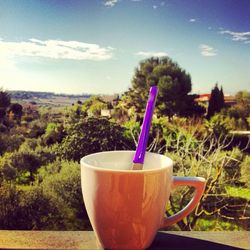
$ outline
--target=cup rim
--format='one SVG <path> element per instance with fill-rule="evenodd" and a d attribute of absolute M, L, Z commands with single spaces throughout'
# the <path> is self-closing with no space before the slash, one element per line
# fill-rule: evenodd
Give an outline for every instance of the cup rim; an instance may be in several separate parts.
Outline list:
<path fill-rule="evenodd" d="M 131 150 L 117 150 L 113 151 L 104 151 L 90 154 L 85 156 L 80 159 L 80 162 L 81 168 L 85 167 L 93 170 L 107 172 L 123 173 L 132 174 L 136 174 L 147 173 L 154 172 L 152 173 L 164 171 L 169 168 L 173 168 L 173 160 L 166 156 L 161 154 L 150 152 L 146 152 L 146 154 L 157 155 L 164 158 L 168 161 L 169 161 L 169 164 L 160 168 L 151 169 L 133 170 L 130 169 L 126 170 L 118 169 L 104 168 L 93 166 L 86 162 L 85 160 L 96 155 L 104 154 L 117 153 L 125 152 L 128 153 L 135 153 L 135 151 Z M 131 160 L 131 168 L 133 163 Z"/>

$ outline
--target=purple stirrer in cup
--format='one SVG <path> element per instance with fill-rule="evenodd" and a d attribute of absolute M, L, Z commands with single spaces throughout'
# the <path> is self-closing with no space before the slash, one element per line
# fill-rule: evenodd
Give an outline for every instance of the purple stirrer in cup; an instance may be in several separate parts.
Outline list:
<path fill-rule="evenodd" d="M 150 88 L 149 97 L 147 103 L 145 114 L 139 138 L 139 140 L 136 151 L 134 156 L 132 170 L 141 170 L 143 167 L 144 159 L 148 140 L 152 117 L 153 116 L 154 108 L 158 91 L 157 86 L 153 86 Z"/>

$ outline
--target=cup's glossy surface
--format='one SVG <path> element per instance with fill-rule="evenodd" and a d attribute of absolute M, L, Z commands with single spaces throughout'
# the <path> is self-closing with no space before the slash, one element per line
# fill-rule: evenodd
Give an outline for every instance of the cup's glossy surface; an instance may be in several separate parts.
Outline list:
<path fill-rule="evenodd" d="M 81 178 L 84 201 L 88 214 L 90 220 L 96 235 L 102 247 L 109 249 L 144 249 L 150 246 L 157 232 L 164 224 L 164 217 L 166 204 L 169 198 L 172 183 L 172 172 L 173 164 L 172 160 L 165 156 L 152 153 L 147 153 L 145 159 L 143 170 L 133 171 L 130 170 L 134 154 L 134 151 L 113 151 L 97 153 L 81 158 Z"/>

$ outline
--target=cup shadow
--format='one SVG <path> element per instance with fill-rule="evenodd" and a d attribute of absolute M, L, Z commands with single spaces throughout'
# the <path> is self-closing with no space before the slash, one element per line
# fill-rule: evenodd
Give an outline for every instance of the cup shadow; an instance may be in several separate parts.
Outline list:
<path fill-rule="evenodd" d="M 158 232 L 152 244 L 147 250 L 200 250 L 239 250 L 243 248 L 238 248 L 225 245 L 208 241 L 204 240 L 197 239 L 191 238 L 184 236 L 180 236 L 159 232 Z"/>

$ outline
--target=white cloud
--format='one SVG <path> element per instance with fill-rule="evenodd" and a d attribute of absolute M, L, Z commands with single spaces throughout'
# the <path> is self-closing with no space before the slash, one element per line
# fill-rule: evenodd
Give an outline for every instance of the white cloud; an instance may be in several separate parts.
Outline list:
<path fill-rule="evenodd" d="M 0 69 L 5 70 L 11 70 L 15 69 L 15 62 L 10 58 L 6 56 L 1 55 L 0 58 Z"/>
<path fill-rule="evenodd" d="M 165 52 L 149 52 L 141 51 L 139 52 L 138 52 L 134 55 L 145 57 L 162 57 L 167 56 L 169 55 Z"/>
<path fill-rule="evenodd" d="M 201 51 L 201 55 L 208 57 L 215 56 L 217 55 L 217 51 L 212 47 L 209 47 L 211 46 L 205 44 L 201 44 L 200 47 Z"/>
<path fill-rule="evenodd" d="M 196 22 L 196 19 L 192 18 L 188 20 L 190 21 L 188 22 Z"/>
<path fill-rule="evenodd" d="M 157 9 L 159 7 L 157 5 L 153 5 L 153 9 Z"/>
<path fill-rule="evenodd" d="M 101 47 L 96 44 L 92 44 L 75 41 L 50 40 L 44 41 L 32 38 L 27 41 L 15 42 L 11 42 L 0 40 L 0 56 L 4 55 L 11 56 L 21 56 L 38 57 L 42 57 L 56 59 L 61 59 L 84 60 L 92 60 L 96 61 L 107 60 L 112 58 L 113 54 L 112 55 L 113 48 L 109 47 Z"/>
<path fill-rule="evenodd" d="M 163 0 L 160 4 L 160 6 L 164 6 L 165 4 L 165 2 Z"/>
<path fill-rule="evenodd" d="M 108 7 L 112 7 L 115 6 L 116 3 L 117 5 L 118 1 L 119 0 L 106 0 L 104 3 L 104 5 Z"/>
<path fill-rule="evenodd" d="M 232 40 L 235 41 L 244 41 L 242 42 L 246 43 L 246 41 L 250 41 L 250 31 L 246 32 L 235 32 L 228 30 L 223 30 L 218 33 L 222 34 L 226 34 L 230 35 Z"/>

